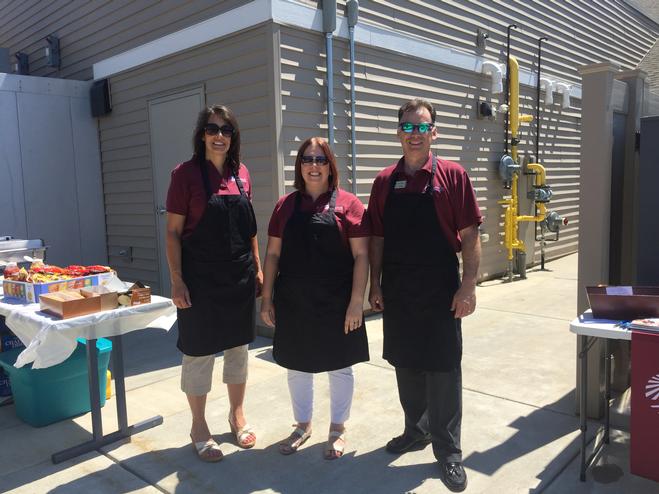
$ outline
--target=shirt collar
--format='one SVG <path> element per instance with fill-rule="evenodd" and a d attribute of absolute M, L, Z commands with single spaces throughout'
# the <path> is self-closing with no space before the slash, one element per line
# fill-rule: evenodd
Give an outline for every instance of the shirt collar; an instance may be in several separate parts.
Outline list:
<path fill-rule="evenodd" d="M 432 171 L 432 153 L 428 153 L 428 158 L 424 165 L 417 171 L 422 171 L 430 175 Z M 394 171 L 394 175 L 406 175 L 404 161 L 404 157 L 401 157 L 397 164 L 397 165 Z"/>

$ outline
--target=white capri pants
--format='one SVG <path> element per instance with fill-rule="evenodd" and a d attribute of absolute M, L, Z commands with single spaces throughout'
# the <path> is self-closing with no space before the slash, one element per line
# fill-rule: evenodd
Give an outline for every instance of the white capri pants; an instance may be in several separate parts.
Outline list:
<path fill-rule="evenodd" d="M 352 367 L 348 367 L 327 372 L 329 378 L 331 411 L 331 422 L 335 424 L 342 424 L 348 420 L 352 402 L 354 387 L 354 377 Z M 295 420 L 299 423 L 306 423 L 311 421 L 313 412 L 313 382 L 314 374 L 288 369 L 288 383 Z"/>
<path fill-rule="evenodd" d="M 211 389 L 213 366 L 214 368 L 215 355 L 201 356 L 189 356 L 184 354 L 182 360 L 181 385 L 181 390 L 187 394 L 195 396 L 199 396 L 207 394 Z M 224 360 L 223 373 L 223 382 L 227 384 L 242 384 L 246 382 L 248 373 L 248 345 L 243 345 L 233 348 L 224 350 L 223 355 Z"/>

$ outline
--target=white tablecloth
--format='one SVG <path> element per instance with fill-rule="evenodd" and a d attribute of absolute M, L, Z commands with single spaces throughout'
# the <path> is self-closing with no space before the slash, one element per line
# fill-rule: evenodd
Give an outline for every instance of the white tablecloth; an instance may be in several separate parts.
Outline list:
<path fill-rule="evenodd" d="M 27 347 L 18 357 L 15 366 L 20 367 L 32 362 L 34 368 L 43 368 L 58 364 L 67 359 L 73 352 L 77 346 L 76 338 L 94 339 L 114 336 L 145 328 L 157 328 L 169 330 L 176 321 L 176 308 L 170 299 L 153 295 L 151 303 L 132 307 L 125 307 L 62 320 L 41 312 L 39 304 L 22 304 L 13 299 L 0 298 L 0 315 L 6 316 L 6 324 Z"/>

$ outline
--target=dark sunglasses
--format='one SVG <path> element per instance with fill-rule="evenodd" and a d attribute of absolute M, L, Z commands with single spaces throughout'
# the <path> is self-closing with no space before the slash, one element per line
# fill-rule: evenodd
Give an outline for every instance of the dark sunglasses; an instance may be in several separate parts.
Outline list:
<path fill-rule="evenodd" d="M 431 123 L 427 123 L 413 124 L 409 122 L 401 122 L 398 127 L 404 132 L 407 133 L 412 133 L 416 129 L 419 133 L 424 134 L 432 130 L 435 124 Z"/>
<path fill-rule="evenodd" d="M 231 125 L 227 125 L 219 126 L 213 123 L 209 123 L 204 126 L 204 130 L 206 135 L 210 136 L 214 136 L 220 133 L 225 137 L 233 137 L 235 130 Z"/>
<path fill-rule="evenodd" d="M 306 155 L 301 157 L 301 163 L 307 165 L 314 163 L 320 166 L 322 166 L 327 165 L 329 161 L 327 157 L 325 156 L 310 156 Z"/>

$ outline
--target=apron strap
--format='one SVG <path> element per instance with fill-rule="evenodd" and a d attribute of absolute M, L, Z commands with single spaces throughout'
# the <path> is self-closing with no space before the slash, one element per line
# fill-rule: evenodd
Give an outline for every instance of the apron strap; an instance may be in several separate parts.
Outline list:
<path fill-rule="evenodd" d="M 211 189 L 207 166 L 205 160 L 200 160 L 198 161 L 201 173 L 203 183 L 204 187 L 206 193 L 207 201 L 211 198 L 213 194 Z"/>
<path fill-rule="evenodd" d="M 234 177 L 236 184 L 239 190 L 241 195 L 246 196 L 242 182 L 238 174 L 236 174 L 232 172 L 232 176 Z"/>

